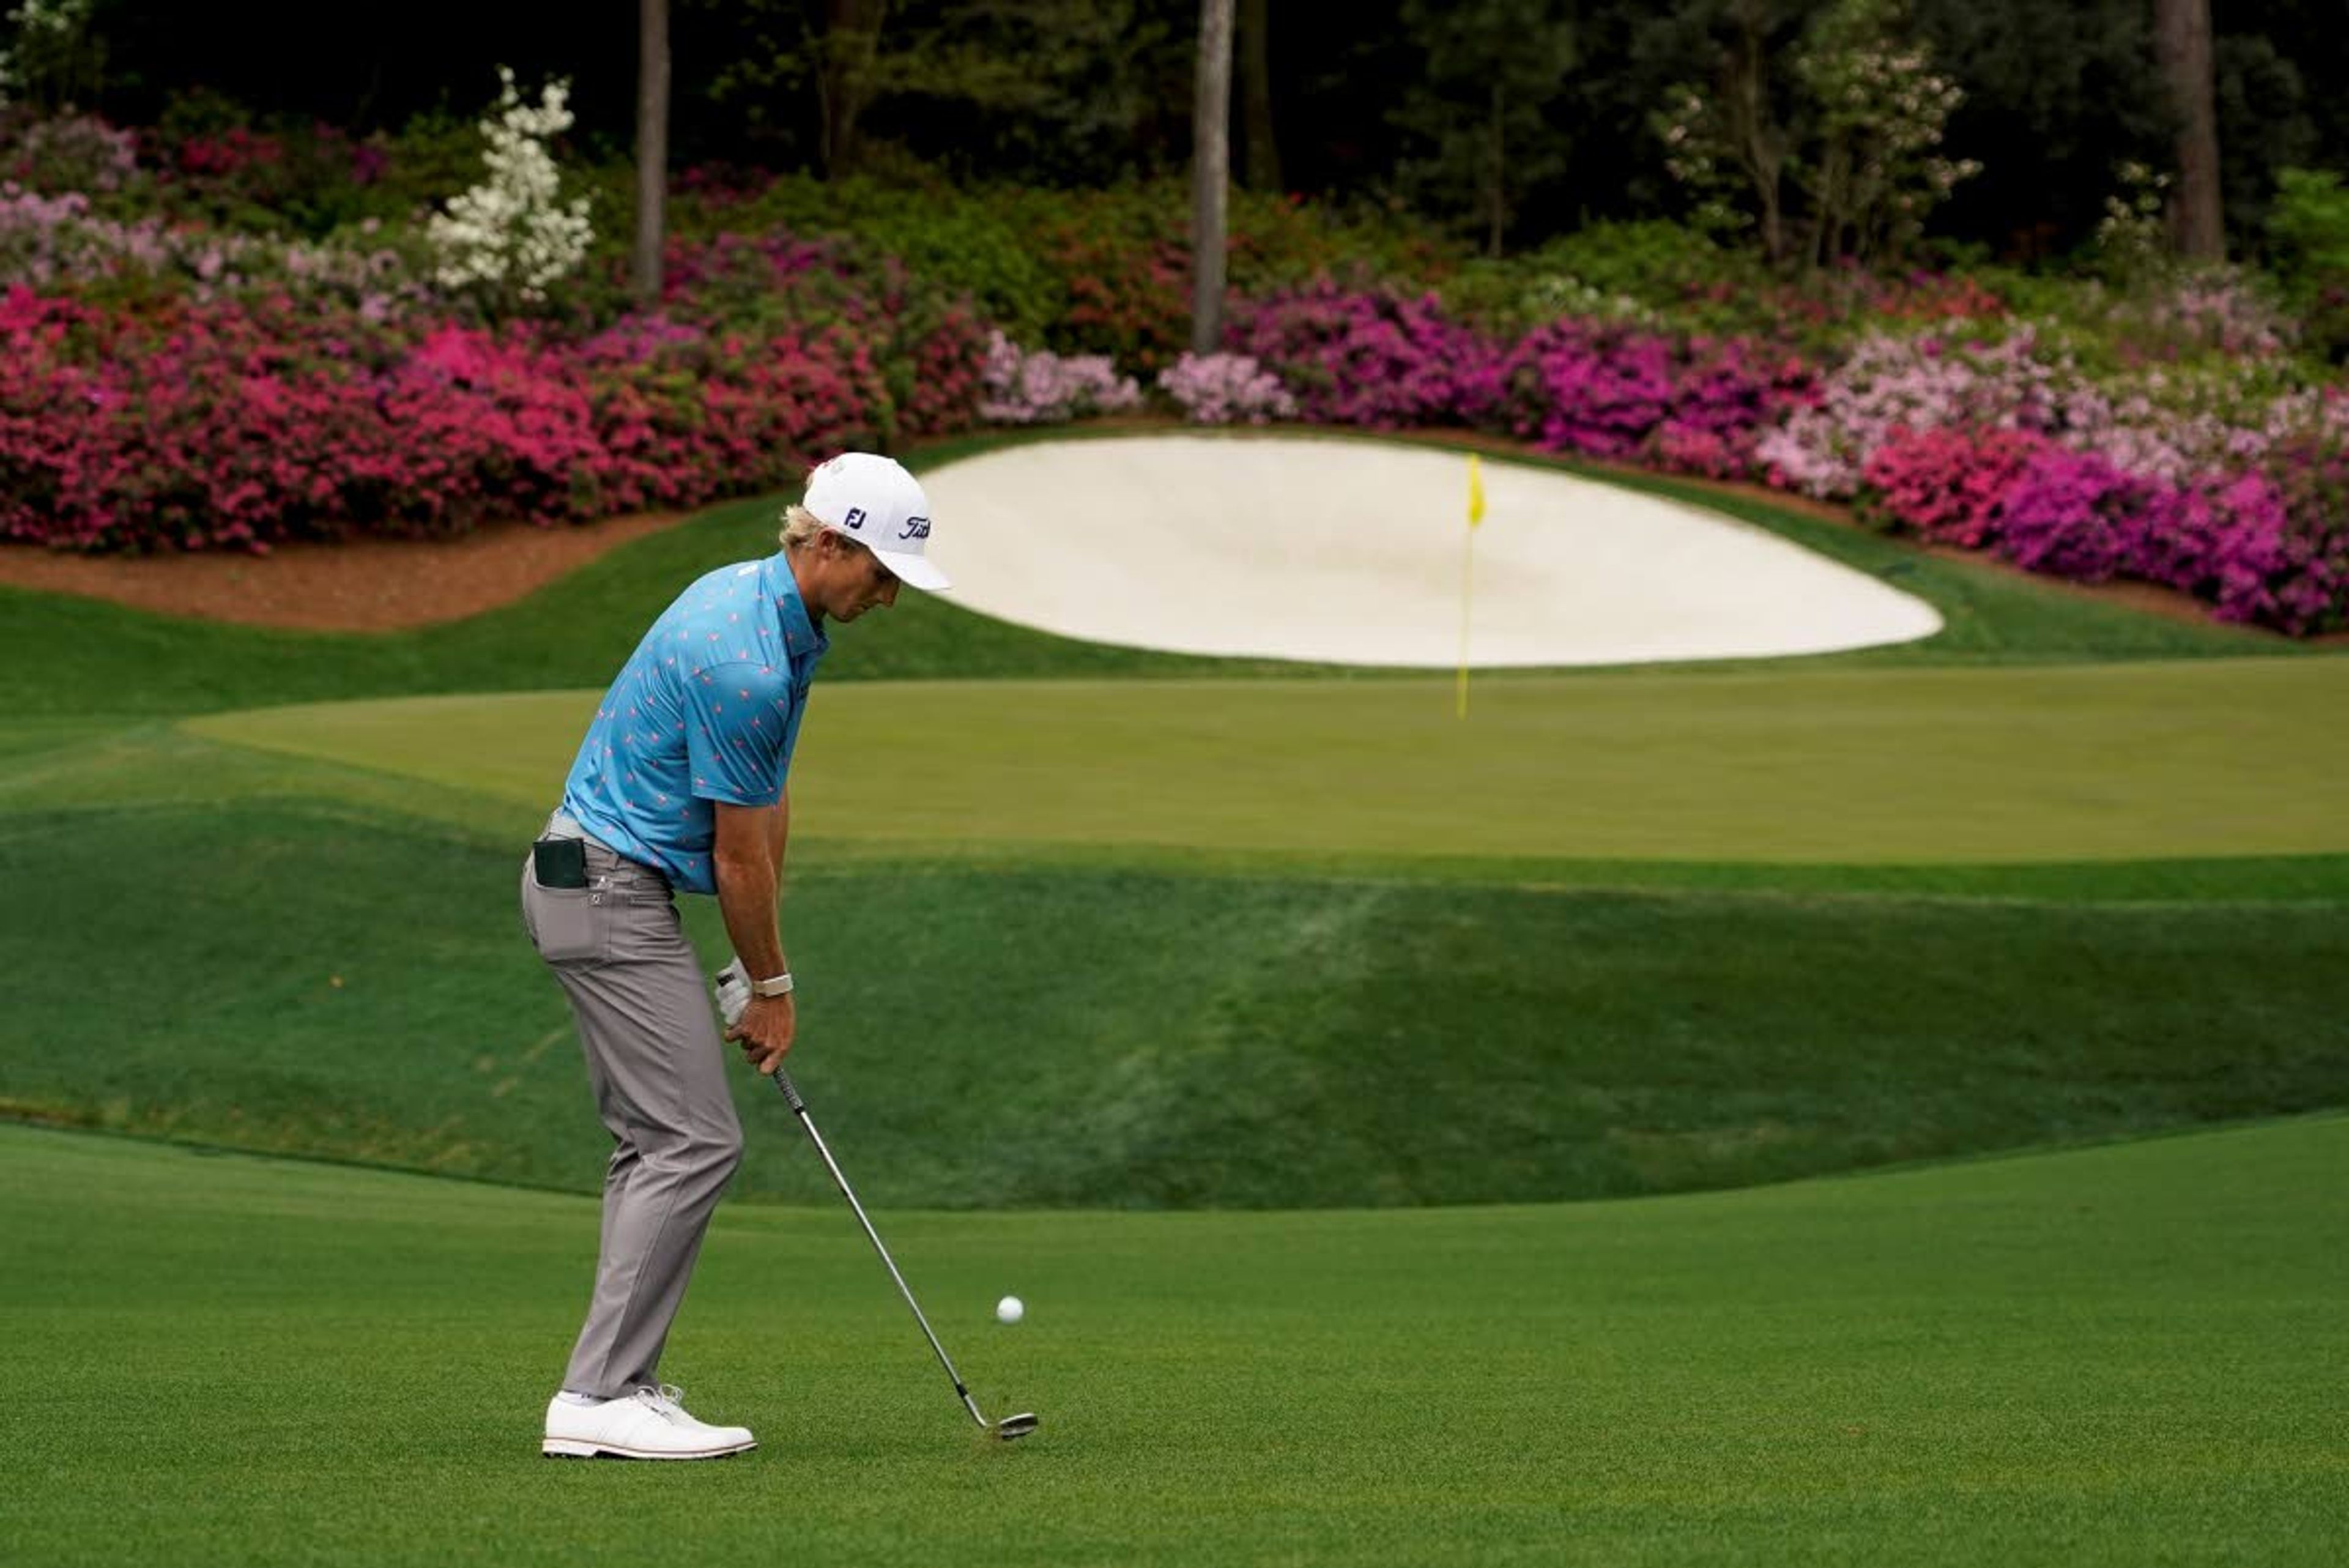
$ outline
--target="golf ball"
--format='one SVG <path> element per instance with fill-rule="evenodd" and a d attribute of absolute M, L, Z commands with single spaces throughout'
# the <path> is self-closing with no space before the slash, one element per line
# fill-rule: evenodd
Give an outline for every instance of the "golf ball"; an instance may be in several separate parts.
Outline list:
<path fill-rule="evenodd" d="M 1006 1296 L 999 1301 L 995 1311 L 999 1322 L 1008 1324 L 1019 1323 L 1024 1315 L 1024 1305 L 1018 1296 Z"/>

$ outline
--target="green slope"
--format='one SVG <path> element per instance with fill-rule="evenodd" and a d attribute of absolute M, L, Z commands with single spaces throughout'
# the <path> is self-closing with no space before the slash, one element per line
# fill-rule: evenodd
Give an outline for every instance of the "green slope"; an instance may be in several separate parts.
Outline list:
<path fill-rule="evenodd" d="M 1640 894 L 1338 877 L 1214 877 L 1144 867 L 820 862 L 795 877 L 784 917 L 802 991 L 802 1083 L 831 1108 L 880 1200 L 957 1207 L 1388 1204 L 1565 1197 L 1705 1187 L 2349 1103 L 2339 1017 L 2341 903 L 2046 904 L 1693 890 Z M 7 920 L 12 1004 L 0 1040 L 0 1111 L 195 1141 L 322 1155 L 585 1189 L 598 1181 L 603 1136 L 593 1121 L 567 1012 L 522 936 L 515 907 L 522 840 L 479 842 L 356 803 L 250 802 L 0 815 L 0 880 L 46 892 Z M 753 1136 L 743 1190 L 804 1199 L 823 1196 L 822 1172 L 798 1158 L 775 1096 L 744 1072 L 736 1088 Z M 688 900 L 691 927 L 712 961 L 725 950 L 710 900 Z"/>
<path fill-rule="evenodd" d="M 1698 1564 L 2333 1564 L 2349 1540 L 2348 1397 L 2333 1369 L 2349 1355 L 2348 1122 L 2336 1117 L 2063 1156 L 1692 1199 L 1559 1208 L 1306 1215 L 877 1217 L 982 1404 L 1040 1410 L 1043 1433 L 1014 1449 L 980 1447 L 861 1236 L 842 1210 L 722 1209 L 663 1368 L 709 1417 L 751 1422 L 763 1446 L 729 1464 L 684 1468 L 549 1463 L 535 1457 L 536 1426 L 584 1300 L 597 1219 L 587 1200 L 0 1127 L 0 1328 L 38 1386 L 0 1409 L 0 1501 L 13 1563 L 569 1565 L 653 1552 L 699 1563 L 1281 1565 Z M 985 1314 L 1006 1290 L 1028 1297 L 1029 1321 L 1004 1331 Z M 844 1128 L 834 1140 L 854 1176 L 878 1163 Z"/>

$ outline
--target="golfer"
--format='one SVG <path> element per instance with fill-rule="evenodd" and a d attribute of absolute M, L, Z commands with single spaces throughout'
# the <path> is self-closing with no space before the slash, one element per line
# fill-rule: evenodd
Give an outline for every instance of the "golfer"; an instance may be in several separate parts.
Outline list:
<path fill-rule="evenodd" d="M 894 603 L 902 582 L 935 591 L 949 585 L 924 554 L 931 527 L 924 491 L 900 464 L 877 455 L 849 452 L 818 466 L 786 518 L 779 554 L 713 571 L 689 586 L 652 626 L 605 695 L 521 882 L 524 927 L 570 1002 L 601 1119 L 616 1142 L 605 1176 L 600 1250 L 591 1303 L 561 1386 L 546 1410 L 543 1450 L 548 1456 L 706 1459 L 754 1448 L 750 1429 L 702 1424 L 658 1378 L 658 1364 L 712 1211 L 740 1158 L 741 1130 L 729 1094 L 712 1000 L 673 902 L 677 891 L 716 895 L 732 947 L 753 981 L 750 1004 L 727 1033 L 761 1075 L 780 1064 L 795 1037 L 793 985 L 778 930 L 778 898 L 789 819 L 787 776 L 812 679 L 830 643 L 824 627 Z"/>

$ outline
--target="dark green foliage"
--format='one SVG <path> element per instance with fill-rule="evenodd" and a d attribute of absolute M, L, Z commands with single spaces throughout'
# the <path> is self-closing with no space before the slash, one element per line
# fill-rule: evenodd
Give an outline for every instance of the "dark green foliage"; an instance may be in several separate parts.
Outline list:
<path fill-rule="evenodd" d="M 678 202 L 678 229 L 689 235 L 780 228 L 803 237 L 837 235 L 903 260 L 911 273 L 929 285 L 968 296 L 984 316 L 1026 347 L 1115 355 L 1124 368 L 1148 369 L 1187 340 L 1189 244 L 1183 188 L 1168 179 L 1083 192 L 925 180 L 912 183 L 788 176 L 767 182 L 750 201 Z M 1397 218 L 1300 204 L 1277 193 L 1234 191 L 1230 203 L 1229 286 L 1241 296 L 1323 275 L 1433 279 L 1457 264 L 1454 249 Z"/>
<path fill-rule="evenodd" d="M 1391 114 L 1408 140 L 1397 182 L 1421 211 L 1445 219 L 1492 254 L 1499 254 L 1522 205 L 1558 180 L 1568 166 L 1571 137 L 1556 110 L 1573 90 L 1580 44 L 1569 0 L 1403 0 L 1401 21 L 1423 67 Z"/>
<path fill-rule="evenodd" d="M 1193 0 L 999 0 L 822 6 L 793 0 L 674 0 L 672 31 L 678 92 L 672 136 L 676 172 L 823 168 L 825 29 L 846 11 L 884 16 L 862 119 L 874 174 L 939 171 L 954 184 L 1092 184 L 1180 175 L 1187 161 Z M 1503 80 L 1505 119 L 1541 103 L 1510 143 L 1558 172 L 1517 186 L 1511 243 L 1534 244 L 1597 218 L 1657 217 L 1680 206 L 1650 121 L 1667 86 L 1711 77 L 1724 16 L 1733 9 L 1767 12 L 1765 33 L 1785 43 L 1819 6 L 1811 0 L 1698 0 L 1661 7 L 1633 0 L 1549 0 L 1519 11 L 1430 6 L 1433 26 L 1413 27 L 1403 0 L 1361 0 L 1338 26 L 1311 5 L 1270 6 L 1270 93 L 1288 188 L 1372 208 L 1423 195 L 1428 218 L 1454 219 L 1475 176 L 1473 154 L 1433 182 L 1420 177 L 1435 142 L 1418 107 L 1443 105 L 1447 127 Z M 376 195 L 437 200 L 462 187 L 434 130 L 471 126 L 503 61 L 525 79 L 572 78 L 579 152 L 625 160 L 632 140 L 635 30 L 626 24 L 585 26 L 569 0 L 518 0 L 498 6 L 414 0 L 356 47 L 334 14 L 294 0 L 246 0 L 209 9 L 152 0 L 107 0 L 94 31 L 105 55 L 66 97 L 121 124 L 154 125 L 175 94 L 212 87 L 283 134 L 323 121 L 358 140 L 398 136 Z M 2092 233 L 2119 161 L 2166 162 L 2171 123 L 2156 78 L 2143 0 L 1911 0 L 1919 31 L 1969 96 L 1949 135 L 1951 155 L 1982 161 L 1935 231 L 2013 257 L 2062 256 Z M 2253 246 L 2276 167 L 2349 163 L 2349 36 L 2333 0 L 2237 0 L 2215 8 L 2221 143 L 2234 244 Z M 1521 50 L 1478 57 L 1470 28 L 1441 25 L 1482 15 L 1526 18 Z M 1454 50 L 1491 61 L 1483 88 Z M 336 204 L 303 198 L 314 225 Z M 1556 47 L 1571 22 L 1573 67 Z"/>
<path fill-rule="evenodd" d="M 2279 174 L 2279 194 L 2268 223 L 2278 275 L 2302 317 L 2311 349 L 2334 358 L 2349 358 L 2349 190 L 2344 190 L 2339 173 L 2287 168 Z"/>

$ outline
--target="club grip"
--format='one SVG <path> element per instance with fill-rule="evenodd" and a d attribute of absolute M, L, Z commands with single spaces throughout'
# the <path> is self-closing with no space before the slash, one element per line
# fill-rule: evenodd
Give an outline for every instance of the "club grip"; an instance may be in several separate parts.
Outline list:
<path fill-rule="evenodd" d="M 806 1108 L 786 1069 L 779 1065 L 772 1075 L 777 1086 L 793 1113 L 803 1114 Z"/>

